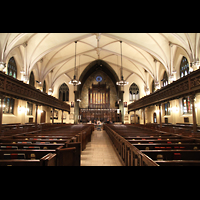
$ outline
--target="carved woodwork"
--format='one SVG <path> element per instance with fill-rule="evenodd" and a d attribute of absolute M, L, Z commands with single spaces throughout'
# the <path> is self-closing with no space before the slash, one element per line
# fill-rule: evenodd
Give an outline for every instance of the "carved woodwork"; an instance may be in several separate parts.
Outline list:
<path fill-rule="evenodd" d="M 34 87 L 24 83 L 2 72 L 0 72 L 0 93 L 1 95 L 5 95 L 10 97 L 20 99 L 41 105 L 48 106 L 62 110 L 69 112 L 70 112 L 70 105 L 69 105 L 62 101 L 52 96 L 46 94 L 42 92 L 38 89 L 34 88 Z"/>
<path fill-rule="evenodd" d="M 171 100 L 180 98 L 186 96 L 193 95 L 199 92 L 200 92 L 200 69 L 196 70 L 197 71 L 192 72 L 186 76 L 183 77 L 164 87 L 149 95 L 145 96 L 142 98 L 128 105 L 128 112 L 141 109 L 149 106 L 154 105 Z"/>

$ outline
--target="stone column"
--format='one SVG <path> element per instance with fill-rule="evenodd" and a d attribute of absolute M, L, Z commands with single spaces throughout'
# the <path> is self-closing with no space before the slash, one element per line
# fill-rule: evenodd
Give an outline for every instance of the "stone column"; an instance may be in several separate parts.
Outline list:
<path fill-rule="evenodd" d="M 63 111 L 62 109 L 61 120 L 62 125 L 63 123 Z"/>
<path fill-rule="evenodd" d="M 38 105 L 36 103 L 35 116 L 35 128 L 37 128 L 37 123 L 38 111 Z"/>
<path fill-rule="evenodd" d="M 77 100 L 79 97 L 79 92 L 78 91 L 74 91 L 74 97 L 75 95 L 74 104 L 74 124 L 78 124 L 78 120 L 79 110 L 79 102 Z"/>
<path fill-rule="evenodd" d="M 53 109 L 52 112 L 52 124 L 54 124 L 54 108 L 51 109 Z"/>
<path fill-rule="evenodd" d="M 195 95 L 190 95 L 192 109 L 193 121 L 193 130 L 195 134 L 197 131 L 197 127 L 196 116 L 195 107 L 194 103 Z"/>
<path fill-rule="evenodd" d="M 160 124 L 160 128 L 162 128 L 162 103 L 160 103 L 159 106 L 159 114 Z"/>
<path fill-rule="evenodd" d="M 1 102 L 0 107 L 0 137 L 1 135 L 2 126 L 3 114 L 3 105 L 5 96 L 1 94 L 0 95 Z"/>
<path fill-rule="evenodd" d="M 143 108 L 143 113 L 144 125 L 146 124 L 145 113 L 145 108 Z"/>
<path fill-rule="evenodd" d="M 121 111 L 121 120 L 123 124 L 124 122 L 124 108 L 123 97 L 124 91 L 119 91 L 119 99 L 121 99 L 121 101 L 119 103 L 119 108 Z"/>
<path fill-rule="evenodd" d="M 134 110 L 134 124 L 136 124 L 136 110 Z"/>

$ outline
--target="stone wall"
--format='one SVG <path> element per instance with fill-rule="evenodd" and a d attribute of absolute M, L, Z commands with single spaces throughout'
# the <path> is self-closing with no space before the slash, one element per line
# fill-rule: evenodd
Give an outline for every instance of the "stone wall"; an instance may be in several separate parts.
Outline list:
<path fill-rule="evenodd" d="M 115 108 L 115 103 L 118 99 L 118 98 L 115 86 L 111 79 L 110 78 L 107 74 L 100 70 L 96 71 L 89 76 L 85 82 L 82 88 L 81 95 L 80 109 L 81 108 L 88 108 L 88 90 L 91 86 L 92 88 L 92 84 L 97 84 L 96 78 L 99 74 L 102 78 L 102 82 L 101 80 L 100 84 L 105 84 L 110 87 L 110 108 Z"/>

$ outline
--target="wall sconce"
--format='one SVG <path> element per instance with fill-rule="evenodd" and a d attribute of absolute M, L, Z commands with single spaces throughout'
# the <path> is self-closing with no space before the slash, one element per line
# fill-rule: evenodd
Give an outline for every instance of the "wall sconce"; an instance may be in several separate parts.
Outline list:
<path fill-rule="evenodd" d="M 21 114 L 25 112 L 25 107 L 19 106 L 18 107 L 18 113 Z"/>
<path fill-rule="evenodd" d="M 53 92 L 52 88 L 49 88 L 48 95 L 52 95 L 53 93 Z"/>
<path fill-rule="evenodd" d="M 175 106 L 177 107 L 172 107 L 171 109 L 173 113 L 174 111 L 174 113 L 179 111 L 179 109 L 177 105 Z"/>

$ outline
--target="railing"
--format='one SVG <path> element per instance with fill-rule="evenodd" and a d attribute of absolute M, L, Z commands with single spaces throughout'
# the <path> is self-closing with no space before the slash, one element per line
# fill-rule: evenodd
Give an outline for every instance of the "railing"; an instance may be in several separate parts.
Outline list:
<path fill-rule="evenodd" d="M 141 152 L 135 147 L 125 139 L 113 130 L 107 125 L 105 125 L 105 130 L 109 136 L 117 153 L 119 158 L 121 162 L 124 166 L 160 166 L 157 164 L 150 158 Z"/>
<path fill-rule="evenodd" d="M 154 105 L 167 101 L 186 96 L 195 94 L 199 92 L 200 92 L 200 69 L 197 70 L 191 73 L 186 76 L 181 78 L 166 86 L 149 95 L 145 96 L 142 98 L 128 105 L 128 112 L 141 109 L 149 106 Z"/>
<path fill-rule="evenodd" d="M 24 100 L 35 103 L 39 105 L 43 105 L 48 106 L 62 110 L 70 112 L 70 105 L 69 105 L 62 101 L 52 96 L 46 94 L 37 89 L 34 88 L 34 87 L 24 83 L 2 72 L 0 72 L 0 94 L 3 95 L 13 97 L 15 98 Z"/>

